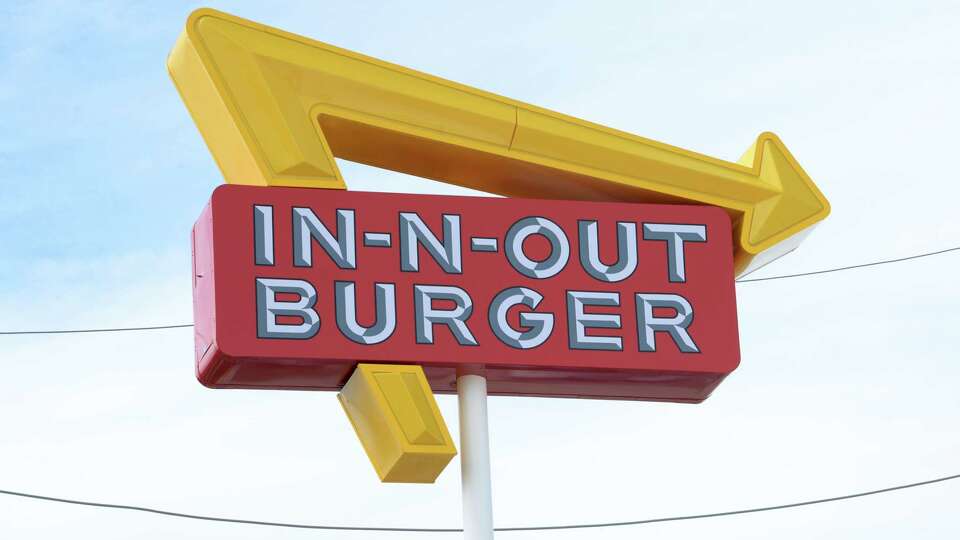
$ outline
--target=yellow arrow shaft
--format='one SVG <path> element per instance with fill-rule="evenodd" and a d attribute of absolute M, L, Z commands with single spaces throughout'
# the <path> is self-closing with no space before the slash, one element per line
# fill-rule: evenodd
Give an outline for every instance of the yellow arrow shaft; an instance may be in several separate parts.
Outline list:
<path fill-rule="evenodd" d="M 735 223 L 735 264 L 738 272 L 749 271 L 793 249 L 803 236 L 796 234 L 828 216 L 830 205 L 775 134 L 762 133 L 738 164 L 728 162 L 563 115 L 211 10 L 200 9 L 189 16 L 186 29 L 169 57 L 168 69 L 228 183 L 345 189 L 335 157 L 513 197 L 708 204 L 725 208 Z"/>
<path fill-rule="evenodd" d="M 244 183 L 336 187 L 342 183 L 333 156 L 509 196 L 542 196 L 548 192 L 550 197 L 708 203 L 738 212 L 779 193 L 775 187 L 764 185 L 752 169 L 586 122 L 279 31 L 249 23 L 239 24 L 220 17 L 201 19 L 202 37 L 188 36 L 173 52 L 171 61 L 198 63 L 210 73 L 210 83 L 224 99 L 223 105 L 261 172 L 254 179 L 248 157 L 235 163 L 220 163 L 229 180 Z M 208 143 L 220 136 L 210 135 Z"/>

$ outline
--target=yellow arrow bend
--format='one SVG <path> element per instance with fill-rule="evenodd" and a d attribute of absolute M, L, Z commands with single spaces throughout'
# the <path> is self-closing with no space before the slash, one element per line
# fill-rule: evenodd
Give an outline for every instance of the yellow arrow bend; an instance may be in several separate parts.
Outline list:
<path fill-rule="evenodd" d="M 209 9 L 192 12 L 168 60 L 169 72 L 228 183 L 345 189 L 335 157 L 508 196 L 542 198 L 709 204 L 727 209 L 735 225 L 734 255 L 738 274 L 746 273 L 794 249 L 808 228 L 829 215 L 829 203 L 775 135 L 764 132 L 737 163 L 724 161 L 516 101 Z"/>

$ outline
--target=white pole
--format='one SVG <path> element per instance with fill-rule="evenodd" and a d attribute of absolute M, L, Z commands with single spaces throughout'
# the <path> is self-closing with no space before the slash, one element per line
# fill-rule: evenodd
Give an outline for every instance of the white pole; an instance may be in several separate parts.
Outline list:
<path fill-rule="evenodd" d="M 494 536 L 492 516 L 491 473 L 489 449 L 489 439 L 487 413 L 487 383 L 485 377 L 478 375 L 462 375 L 457 378 L 459 410 L 460 445 L 464 540 L 492 540 Z"/>

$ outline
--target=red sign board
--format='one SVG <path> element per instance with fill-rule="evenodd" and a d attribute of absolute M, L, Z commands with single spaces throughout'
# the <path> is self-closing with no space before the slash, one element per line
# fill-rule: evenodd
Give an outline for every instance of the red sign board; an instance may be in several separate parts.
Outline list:
<path fill-rule="evenodd" d="M 421 364 L 435 392 L 454 393 L 457 372 L 485 373 L 490 394 L 653 400 L 696 402 L 703 400 L 739 362 L 730 217 L 713 207 L 371 193 L 334 190 L 224 185 L 217 188 L 193 230 L 197 376 L 204 385 L 223 388 L 340 389 L 358 362 Z"/>

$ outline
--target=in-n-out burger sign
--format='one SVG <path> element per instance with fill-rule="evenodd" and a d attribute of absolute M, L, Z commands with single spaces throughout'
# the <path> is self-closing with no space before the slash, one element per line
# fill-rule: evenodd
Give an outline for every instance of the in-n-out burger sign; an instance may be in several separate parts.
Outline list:
<path fill-rule="evenodd" d="M 720 209 L 705 207 L 386 194 L 293 188 L 266 188 L 226 185 L 218 188 L 194 229 L 195 308 L 198 379 L 214 387 L 338 389 L 358 361 L 422 364 L 435 392 L 454 392 L 457 370 L 483 370 L 491 393 L 701 402 L 739 362 L 729 216 Z"/>

